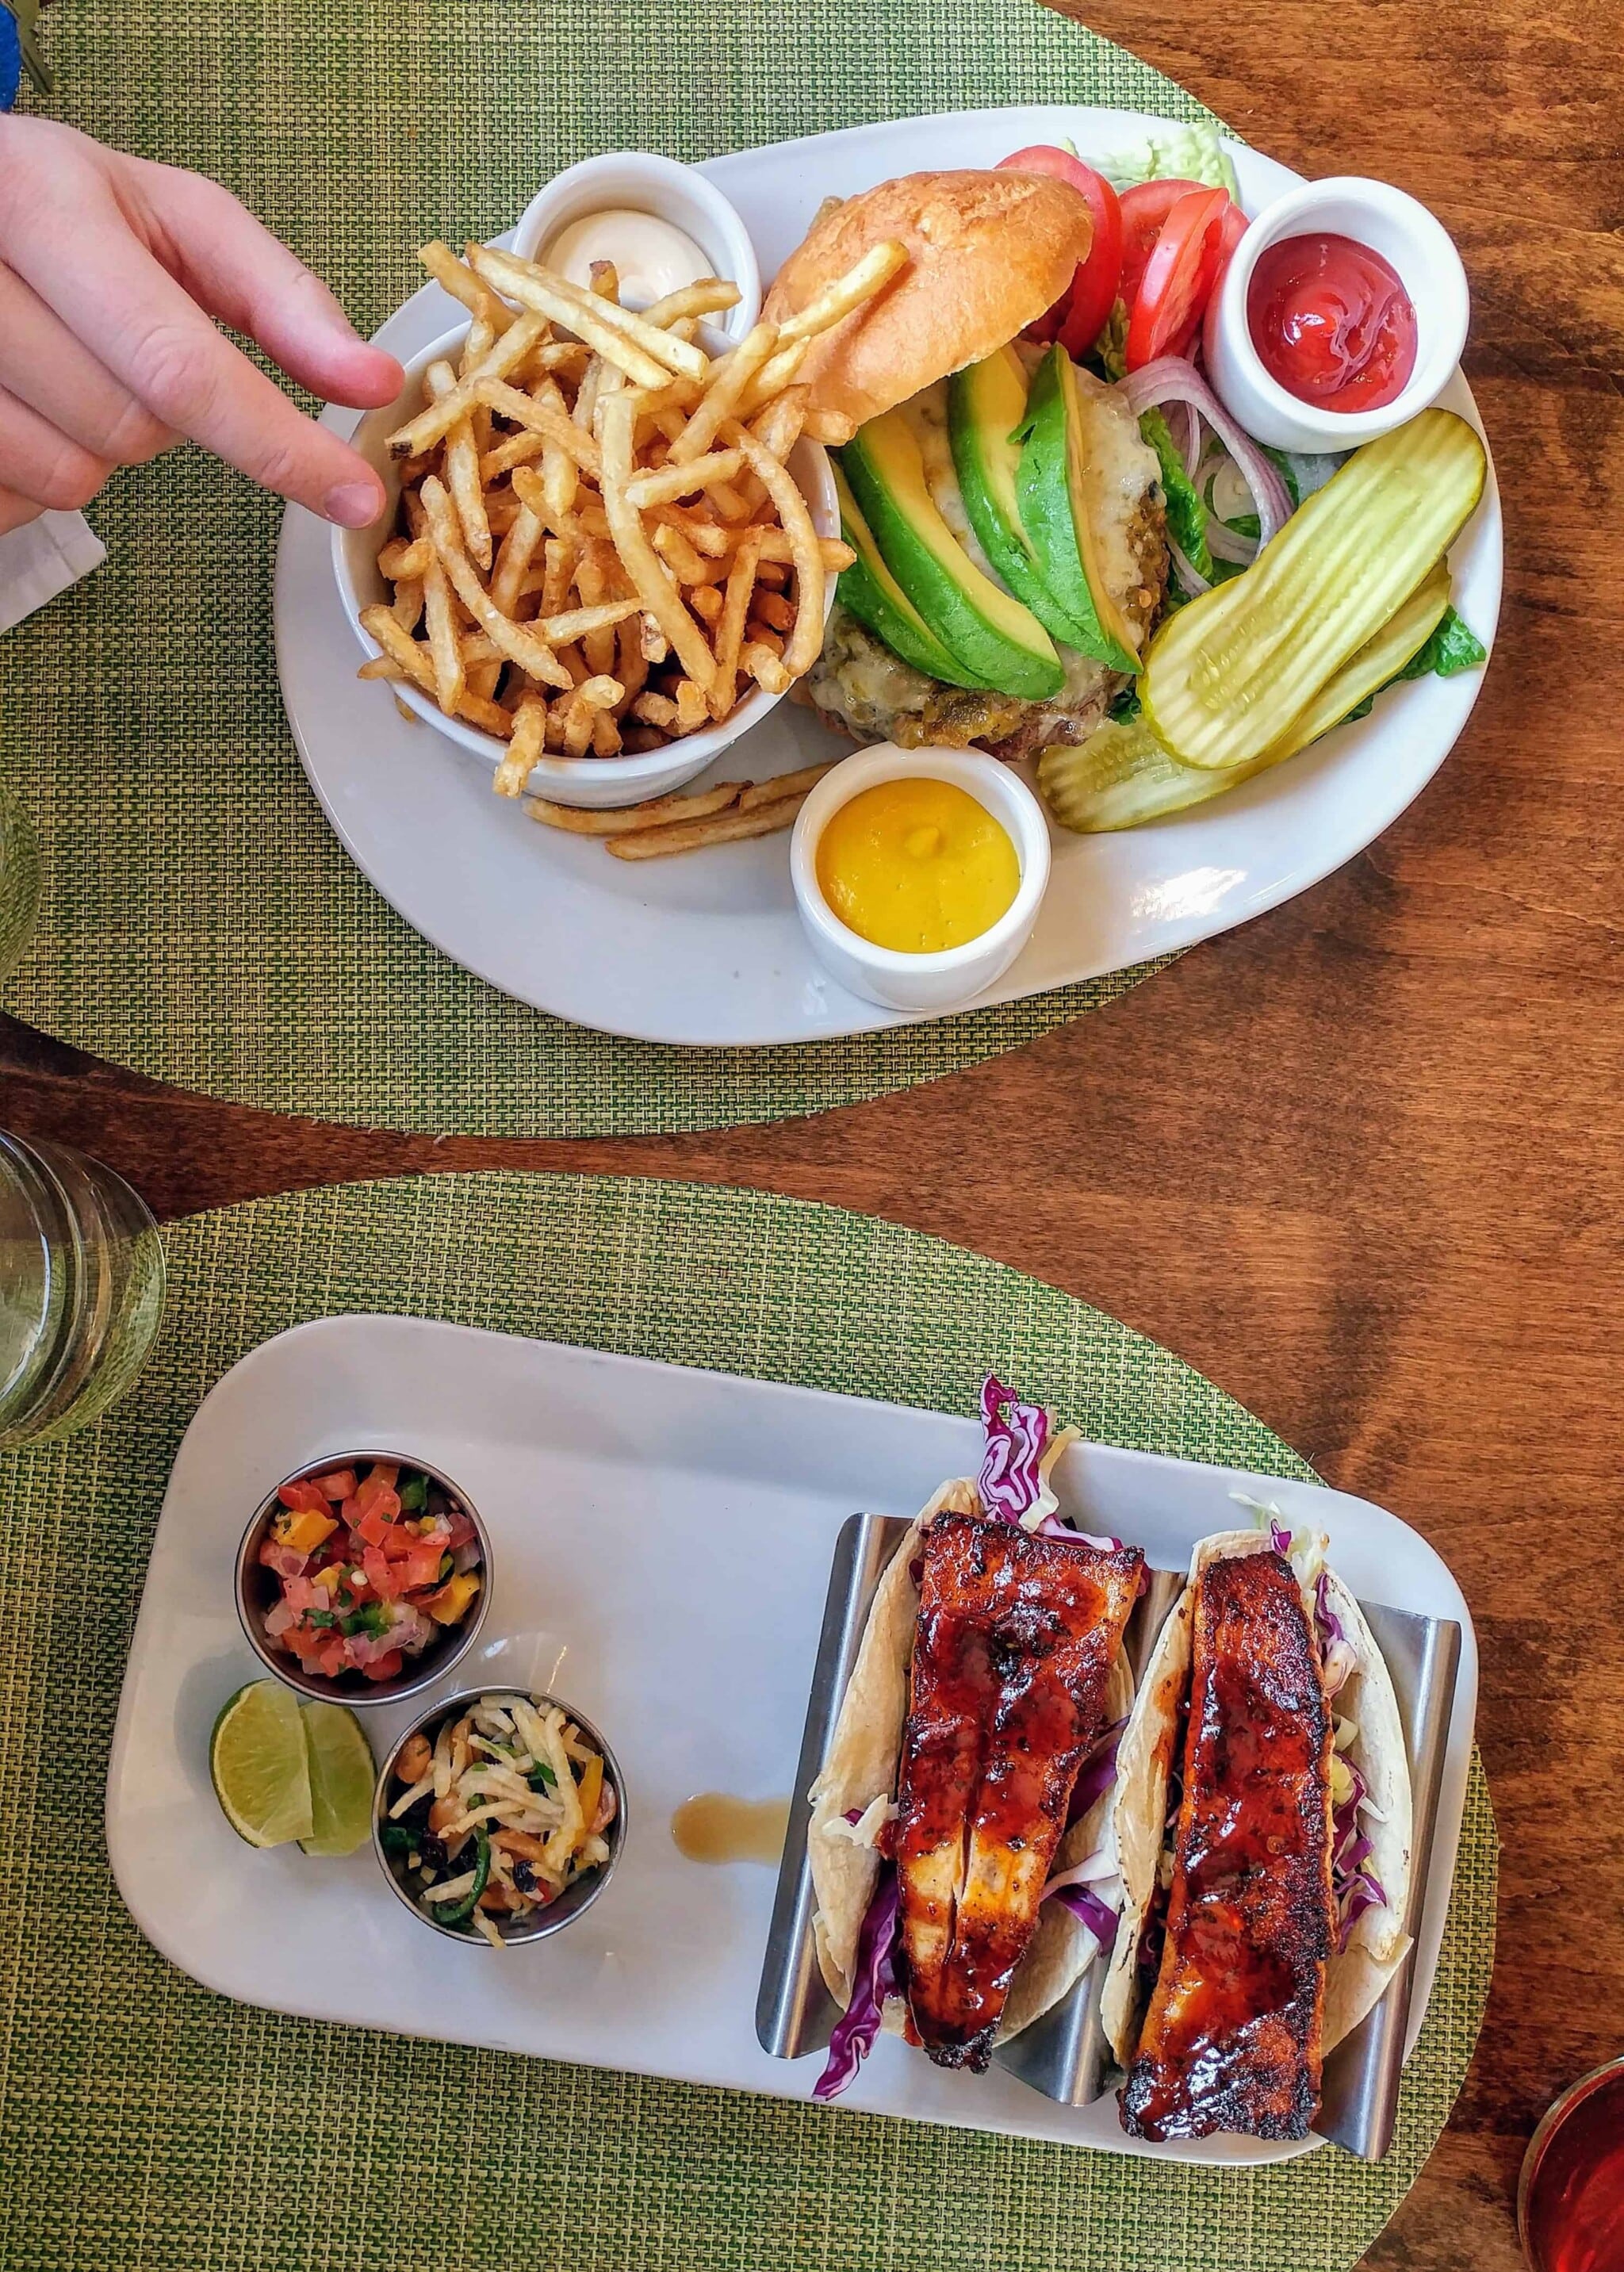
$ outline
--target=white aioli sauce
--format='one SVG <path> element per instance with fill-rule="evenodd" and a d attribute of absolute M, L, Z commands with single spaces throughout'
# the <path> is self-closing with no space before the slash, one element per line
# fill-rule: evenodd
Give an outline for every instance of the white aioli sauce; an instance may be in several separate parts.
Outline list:
<path fill-rule="evenodd" d="M 611 261 L 617 271 L 624 303 L 642 307 L 714 273 L 702 249 L 681 230 L 653 214 L 629 209 L 611 209 L 585 216 L 565 227 L 540 254 L 543 264 L 581 287 L 590 287 L 593 262 Z"/>

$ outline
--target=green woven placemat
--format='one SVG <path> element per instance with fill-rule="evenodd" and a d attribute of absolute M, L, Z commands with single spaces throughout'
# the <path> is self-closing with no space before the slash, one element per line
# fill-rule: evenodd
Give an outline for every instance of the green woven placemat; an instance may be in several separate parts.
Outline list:
<path fill-rule="evenodd" d="M 499 1134 L 580 1135 L 712 1126 L 812 1111 L 942 1075 L 1028 1041 L 1124 991 L 1153 965 L 989 1012 L 873 1036 L 765 1051 L 670 1051 L 588 1033 L 515 1004 L 448 962 L 403 923 L 348 863 L 304 782 L 280 705 L 272 647 L 271 585 L 278 506 L 190 450 L 116 482 L 91 513 L 111 556 L 95 576 L 0 643 L 0 766 L 39 821 L 49 873 L 40 940 L 5 1005 L 49 1033 L 148 1074 L 239 1102 L 365 1124 Z M 1130 55 L 1028 0 L 173 0 L 142 7 L 64 0 L 49 26 L 64 115 L 104 140 L 220 177 L 332 282 L 364 332 L 422 282 L 412 250 L 427 236 L 486 235 L 506 227 L 550 173 L 597 149 L 651 146 L 686 160 L 883 117 L 1019 102 L 1076 101 L 1206 116 L 1193 98 Z"/>
<path fill-rule="evenodd" d="M 1328 2148 L 1291 2166 L 1250 2174 L 1142 2161 L 341 2029 L 234 2006 L 191 1984 L 144 1944 L 116 1899 L 100 1842 L 100 1795 L 130 1630 L 168 1463 L 201 1395 L 243 1351 L 302 1319 L 345 1310 L 411 1312 L 950 1410 L 969 1411 L 989 1363 L 1104 1440 L 1309 1478 L 1312 1471 L 1262 1425 L 1178 1358 L 1085 1304 L 969 1253 L 868 1218 L 745 1192 L 614 1180 L 496 1175 L 416 1179 L 290 1196 L 198 1218 L 171 1232 L 172 1311 L 140 1389 L 92 1436 L 0 1462 L 6 1519 L 0 1538 L 0 1852 L 1 2260 L 11 2272 L 1337 2272 L 1354 2262 L 1412 2182 L 1458 2091 L 1481 2020 L 1492 1964 L 1497 1845 L 1482 1769 L 1474 1763 L 1454 1899 L 1429 2015 L 1404 2082 L 1397 2143 L 1377 2169 Z"/>

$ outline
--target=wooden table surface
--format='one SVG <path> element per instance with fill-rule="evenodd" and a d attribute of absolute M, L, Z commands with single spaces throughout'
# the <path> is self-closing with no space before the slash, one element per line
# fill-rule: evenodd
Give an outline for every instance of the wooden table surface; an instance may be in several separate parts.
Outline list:
<path fill-rule="evenodd" d="M 1531 2124 L 1561 2085 L 1624 2047 L 1624 1657 L 1608 1561 L 1624 1547 L 1618 1414 L 1624 1027 L 1618 989 L 1624 852 L 1624 665 L 1616 559 L 1624 524 L 1624 162 L 1618 126 L 1623 13 L 1614 1 L 1186 0 L 1180 8 L 1096 0 L 1088 20 L 1156 63 L 1276 156 L 1306 172 L 1380 175 L 1426 199 L 1462 243 L 1477 303 L 1467 368 L 1493 442 L 1507 518 L 1508 592 L 1493 672 L 1469 732 L 1430 789 L 1365 856 L 1288 907 L 1201 948 L 1104 1013 L 949 1083 L 811 1121 L 677 1139 L 564 1143 L 433 1140 L 286 1120 L 151 1085 L 0 1020 L 0 1115 L 10 1127 L 74 1141 L 124 1170 L 165 1217 L 297 1185 L 385 1174 L 502 1165 L 650 1173 L 760 1185 L 882 1214 L 983 1251 L 1088 1297 L 1179 1351 L 1275 1427 L 1333 1483 L 1390 1506 L 1436 1543 L 1463 1582 L 1483 1644 L 1482 1741 L 1502 1840 L 1499 1962 L 1484 2036 L 1447 2134 L 1368 2264 L 1514 2272 L 1515 2171 Z"/>

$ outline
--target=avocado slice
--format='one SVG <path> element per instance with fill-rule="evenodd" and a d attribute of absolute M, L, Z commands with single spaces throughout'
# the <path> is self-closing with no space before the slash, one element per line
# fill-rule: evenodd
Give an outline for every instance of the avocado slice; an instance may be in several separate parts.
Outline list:
<path fill-rule="evenodd" d="M 843 539 L 857 555 L 855 564 L 840 574 L 838 591 L 841 602 L 898 657 L 937 681 L 971 689 L 984 685 L 938 639 L 885 564 L 838 460 L 830 461 L 839 505 Z"/>
<path fill-rule="evenodd" d="M 1037 617 L 977 567 L 944 519 L 929 491 L 920 444 L 903 407 L 869 422 L 842 452 L 842 462 L 860 512 L 868 523 L 883 561 L 936 639 L 984 684 L 1010 696 L 1036 700 L 1050 699 L 1064 688 L 1064 671 L 1051 639 Z"/>
<path fill-rule="evenodd" d="M 1029 390 L 1025 370 L 1012 347 L 1006 346 L 990 357 L 955 374 L 948 382 L 949 439 L 966 511 L 990 562 L 1000 577 L 1058 641 L 1090 653 L 1093 627 L 1073 617 L 1044 583 L 1032 544 L 1021 521 L 1016 482 L 1022 452 L 1017 433 L 1027 415 Z"/>
<path fill-rule="evenodd" d="M 1132 641 L 1130 627 L 1106 588 L 1087 506 L 1085 418 L 1074 365 L 1058 344 L 1050 349 L 1036 375 L 1018 437 L 1023 444 L 1016 479 L 1019 518 L 1033 545 L 1044 582 L 1079 628 L 1074 645 L 1116 670 L 1136 673 L 1142 668 Z"/>

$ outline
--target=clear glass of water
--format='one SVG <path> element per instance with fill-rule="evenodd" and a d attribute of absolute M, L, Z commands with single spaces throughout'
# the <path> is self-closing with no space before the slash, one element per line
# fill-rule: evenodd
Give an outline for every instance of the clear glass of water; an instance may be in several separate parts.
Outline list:
<path fill-rule="evenodd" d="M 132 1384 L 148 1356 L 162 1317 L 166 1267 L 161 1235 L 146 1204 L 115 1172 L 66 1147 L 0 1132 L 0 1451 L 71 1435 L 99 1417 Z"/>
<path fill-rule="evenodd" d="M 0 982 L 9 977 L 18 967 L 34 934 L 40 898 L 40 862 L 38 843 L 31 823 L 12 799 L 0 790 Z"/>

